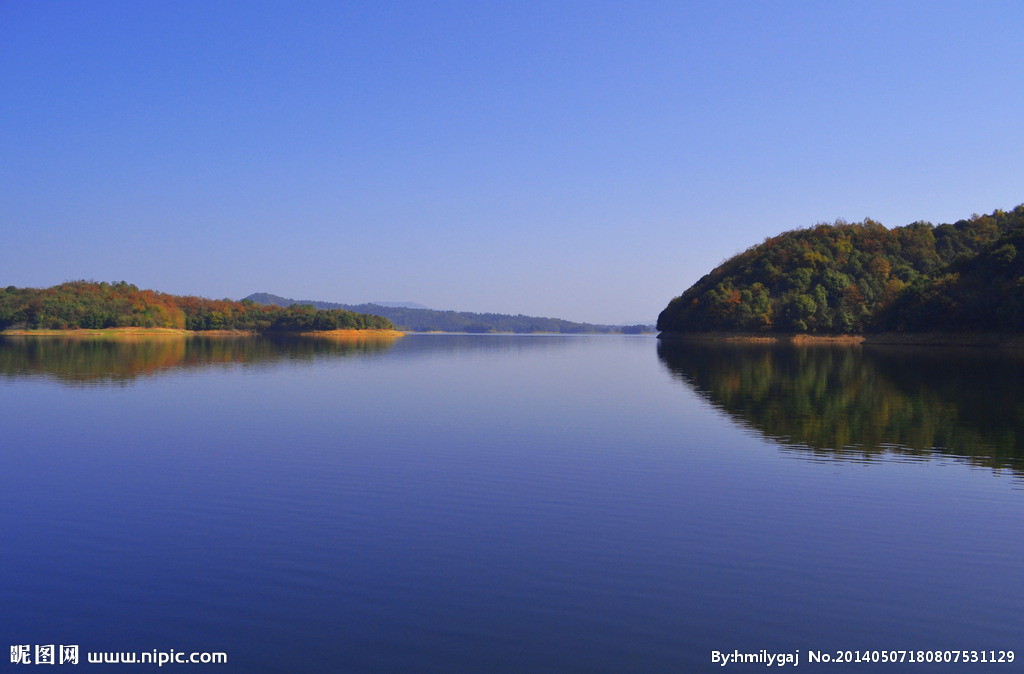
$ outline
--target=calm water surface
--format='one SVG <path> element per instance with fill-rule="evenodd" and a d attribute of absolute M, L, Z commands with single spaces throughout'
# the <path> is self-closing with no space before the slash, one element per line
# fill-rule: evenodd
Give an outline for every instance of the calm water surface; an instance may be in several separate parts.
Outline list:
<path fill-rule="evenodd" d="M 799 652 L 804 671 L 808 649 L 1015 649 L 1017 662 L 980 671 L 1020 671 L 1024 662 L 1020 612 L 1024 604 L 1024 359 L 973 352 L 812 348 L 660 347 L 653 337 L 412 335 L 390 342 L 175 340 L 115 342 L 10 339 L 0 342 L 0 513 L 0 634 L 8 644 L 78 644 L 86 651 L 221 651 L 230 658 L 217 672 L 595 672 L 712 670 L 711 652 Z M 979 671 L 968 667 L 847 665 L 849 671 Z M 764 665 L 732 665 L 728 670 L 760 670 Z"/>

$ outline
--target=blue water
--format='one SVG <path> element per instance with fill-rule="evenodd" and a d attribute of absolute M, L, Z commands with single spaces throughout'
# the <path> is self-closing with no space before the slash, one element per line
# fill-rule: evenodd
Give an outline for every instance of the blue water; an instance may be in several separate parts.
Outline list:
<path fill-rule="evenodd" d="M 796 652 L 805 671 L 807 649 L 1016 650 L 1016 663 L 981 666 L 984 671 L 1019 671 L 1024 658 L 1019 615 L 1024 603 L 1024 489 L 1014 415 L 974 430 L 965 405 L 926 378 L 909 385 L 905 357 L 898 378 L 863 354 L 849 367 L 891 393 L 912 420 L 954 417 L 980 450 L 886 442 L 887 425 L 871 430 L 871 444 L 858 444 L 859 425 L 845 447 L 828 447 L 804 432 L 836 421 L 814 418 L 781 434 L 776 408 L 735 403 L 720 388 L 752 367 L 738 354 L 719 362 L 701 353 L 671 360 L 650 336 L 494 336 L 411 335 L 373 348 L 264 342 L 258 347 L 111 347 L 101 353 L 65 344 L 39 348 L 0 343 L 0 443 L 0 638 L 10 644 L 76 644 L 86 651 L 212 651 L 228 653 L 229 663 L 208 669 L 243 672 L 651 672 L 712 670 L 711 652 Z M 860 666 L 856 671 L 979 671 L 965 666 Z M 957 376 L 973 377 L 969 359 Z M 691 364 L 713 362 L 714 374 Z"/>

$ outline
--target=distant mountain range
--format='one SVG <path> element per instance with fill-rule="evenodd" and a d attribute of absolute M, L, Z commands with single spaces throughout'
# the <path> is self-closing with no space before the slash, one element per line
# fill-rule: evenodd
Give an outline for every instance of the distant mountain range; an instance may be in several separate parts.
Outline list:
<path fill-rule="evenodd" d="M 388 319 L 400 330 L 423 332 L 431 331 L 481 333 L 497 332 L 528 333 L 612 333 L 636 334 L 654 332 L 654 327 L 650 325 L 637 325 L 629 326 L 580 323 L 554 318 L 515 315 L 434 310 L 411 302 L 366 303 L 355 305 L 313 300 L 297 300 L 266 293 L 255 293 L 243 299 L 260 304 L 286 307 L 297 304 L 313 306 L 318 309 L 339 309 L 381 316 Z"/>

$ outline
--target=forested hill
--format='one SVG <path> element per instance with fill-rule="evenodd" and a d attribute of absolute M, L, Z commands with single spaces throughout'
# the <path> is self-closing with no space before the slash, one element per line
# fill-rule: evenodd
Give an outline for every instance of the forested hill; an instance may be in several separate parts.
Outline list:
<path fill-rule="evenodd" d="M 720 331 L 810 333 L 860 333 L 886 331 L 967 331 L 976 330 L 1019 331 L 1024 329 L 1024 204 L 1009 212 L 997 210 L 990 214 L 936 226 L 922 221 L 891 229 L 869 219 L 859 223 L 844 222 L 785 232 L 727 260 L 669 303 L 658 319 L 658 330 L 669 333 Z"/>
<path fill-rule="evenodd" d="M 385 318 L 338 309 L 327 311 L 299 305 L 288 308 L 266 306 L 249 301 L 215 300 L 191 296 L 177 296 L 139 288 L 123 281 L 117 283 L 74 281 L 44 289 L 8 287 L 0 290 L 0 329 L 95 329 L 129 327 L 185 329 L 199 331 L 215 330 L 272 331 L 323 331 L 339 329 L 392 329 L 392 324 Z"/>
<path fill-rule="evenodd" d="M 244 298 L 253 302 L 283 306 L 298 304 L 307 304 L 323 309 L 343 309 L 351 311 L 371 313 L 386 317 L 400 329 L 421 332 L 433 331 L 482 333 L 495 332 L 529 333 L 533 332 L 554 333 L 630 333 L 651 332 L 650 327 L 641 325 L 627 326 L 599 325 L 573 322 L 561 319 L 516 315 L 447 311 L 375 304 L 349 305 L 329 302 L 291 299 L 267 293 L 256 293 Z"/>

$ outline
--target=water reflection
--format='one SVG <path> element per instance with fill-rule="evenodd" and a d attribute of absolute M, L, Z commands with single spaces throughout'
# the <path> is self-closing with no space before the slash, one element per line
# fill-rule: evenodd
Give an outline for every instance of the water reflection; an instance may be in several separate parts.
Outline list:
<path fill-rule="evenodd" d="M 396 337 L 373 335 L 342 339 L 337 338 L 244 336 L 238 337 L 183 337 L 172 335 L 120 338 L 0 337 L 0 376 L 11 378 L 43 376 L 74 385 L 126 383 L 141 377 L 158 375 L 185 368 L 201 369 L 231 363 L 255 365 L 286 361 L 310 361 L 322 357 L 330 358 L 379 353 L 391 348 Z"/>
<path fill-rule="evenodd" d="M 317 359 L 388 354 L 389 358 L 408 358 L 449 357 L 456 353 L 466 358 L 484 352 L 517 352 L 564 348 L 581 339 L 595 338 L 590 336 L 542 335 L 504 335 L 414 334 L 402 337 L 369 333 L 365 335 L 184 337 L 177 335 L 151 335 L 127 337 L 64 337 L 0 336 L 0 377 L 17 378 L 42 376 L 75 386 L 132 382 L 140 377 L 155 376 L 183 369 L 199 369 L 234 363 L 250 366 L 269 365 L 282 362 L 312 362 Z"/>
<path fill-rule="evenodd" d="M 677 380 L 684 382 L 704 398 L 738 422 L 804 456 L 869 460 L 882 455 L 916 456 L 949 455 L 968 459 L 971 463 L 1024 473 L 1024 354 L 981 350 L 897 347 L 851 347 L 721 344 L 658 344 L 659 359 Z"/>

